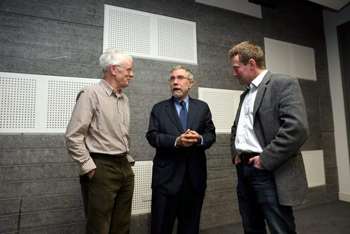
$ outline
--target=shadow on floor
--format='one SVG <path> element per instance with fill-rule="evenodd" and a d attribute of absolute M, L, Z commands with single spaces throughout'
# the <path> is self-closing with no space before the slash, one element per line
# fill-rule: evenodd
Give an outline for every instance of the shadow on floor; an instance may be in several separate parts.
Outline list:
<path fill-rule="evenodd" d="M 350 234 L 350 203 L 346 202 L 338 201 L 327 203 L 305 208 L 296 210 L 294 211 L 294 215 L 296 220 L 297 232 L 299 234 Z M 242 223 L 236 223 L 208 229 L 200 231 L 200 234 L 243 234 Z"/>

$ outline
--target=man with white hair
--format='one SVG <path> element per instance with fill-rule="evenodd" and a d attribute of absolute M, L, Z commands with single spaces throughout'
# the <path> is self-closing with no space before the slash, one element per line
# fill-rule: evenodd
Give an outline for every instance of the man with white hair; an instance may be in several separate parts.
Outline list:
<path fill-rule="evenodd" d="M 68 151 L 79 167 L 80 180 L 85 211 L 87 219 L 86 233 L 93 234 L 103 234 L 130 233 L 131 206 L 134 187 L 134 175 L 130 164 L 134 162 L 128 154 L 130 150 L 130 137 L 129 133 L 130 123 L 130 114 L 128 98 L 121 90 L 128 87 L 130 80 L 134 75 L 132 69 L 132 58 L 125 53 L 115 50 L 109 50 L 100 56 L 100 65 L 103 70 L 104 76 L 100 83 L 85 87 L 79 92 L 73 112 L 66 133 L 66 143 Z"/>

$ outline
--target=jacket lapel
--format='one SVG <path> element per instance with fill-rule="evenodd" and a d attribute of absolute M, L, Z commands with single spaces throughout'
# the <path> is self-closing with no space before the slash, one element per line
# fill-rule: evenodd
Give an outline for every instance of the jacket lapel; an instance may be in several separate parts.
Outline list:
<path fill-rule="evenodd" d="M 172 99 L 169 99 L 166 105 L 166 112 L 168 113 L 169 117 L 172 121 L 178 130 L 182 133 L 184 132 L 183 129 L 181 122 L 176 110 L 174 102 L 174 97 L 170 98 Z"/>
<path fill-rule="evenodd" d="M 266 85 L 269 81 L 272 74 L 269 72 L 267 72 L 263 79 L 261 83 L 258 87 L 258 89 L 254 104 L 253 115 L 253 116 L 255 120 L 256 113 L 260 107 L 262 101 L 267 87 Z"/>

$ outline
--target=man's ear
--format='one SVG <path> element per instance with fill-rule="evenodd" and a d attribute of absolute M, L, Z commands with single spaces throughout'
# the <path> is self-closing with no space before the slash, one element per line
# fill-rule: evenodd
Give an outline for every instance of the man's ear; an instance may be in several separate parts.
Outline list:
<path fill-rule="evenodd" d="M 255 69 L 256 67 L 256 61 L 253 59 L 249 59 L 248 64 L 249 64 L 251 69 Z"/>
<path fill-rule="evenodd" d="M 191 89 L 194 83 L 194 81 L 192 80 L 190 80 L 189 89 Z"/>
<path fill-rule="evenodd" d="M 109 67 L 109 71 L 112 75 L 116 75 L 116 66 L 114 65 L 110 65 Z"/>

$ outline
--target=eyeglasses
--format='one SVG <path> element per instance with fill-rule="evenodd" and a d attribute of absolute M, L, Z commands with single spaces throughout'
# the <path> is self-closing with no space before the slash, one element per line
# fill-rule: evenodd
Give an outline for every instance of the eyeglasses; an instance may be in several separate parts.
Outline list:
<path fill-rule="evenodd" d="M 132 68 L 133 67 L 126 67 L 118 65 L 115 65 L 116 67 L 125 68 L 128 74 L 129 74 L 133 71 Z"/>
<path fill-rule="evenodd" d="M 175 80 L 176 79 L 181 82 L 182 80 L 187 79 L 189 80 L 190 79 L 181 75 L 180 75 L 176 77 L 175 76 L 171 76 L 168 80 L 170 81 L 168 82 L 174 82 Z"/>

